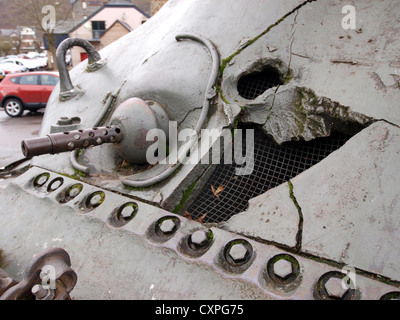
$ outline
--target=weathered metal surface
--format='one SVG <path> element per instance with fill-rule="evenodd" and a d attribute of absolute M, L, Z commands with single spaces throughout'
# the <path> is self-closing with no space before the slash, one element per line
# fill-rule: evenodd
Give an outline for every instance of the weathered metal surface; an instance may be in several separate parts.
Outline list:
<path fill-rule="evenodd" d="M 400 152 L 398 144 L 400 131 L 397 127 L 382 121 L 372 125 L 352 138 L 341 148 L 309 170 L 297 176 L 289 182 L 251 200 L 248 210 L 233 217 L 225 224 L 224 229 L 275 242 L 321 257 L 349 265 L 373 273 L 381 275 L 396 281 L 400 281 L 400 253 L 396 244 L 399 240 L 400 216 L 396 213 L 399 194 L 396 184 L 399 170 L 397 159 Z M 349 154 L 358 161 L 348 161 Z"/>
<path fill-rule="evenodd" d="M 183 216 L 185 209 L 205 183 L 214 166 L 194 162 L 183 165 L 164 180 L 151 180 L 167 171 L 170 165 L 138 166 L 126 163 L 111 144 L 89 149 L 80 156 L 76 153 L 38 156 L 32 159 L 32 167 L 9 185 L 2 194 L 0 245 L 5 258 L 0 266 L 15 279 L 21 278 L 22 267 L 40 248 L 60 246 L 70 253 L 79 280 L 71 298 L 196 299 L 377 299 L 398 296 L 400 282 L 398 241 L 399 235 L 398 169 L 400 110 L 397 103 L 400 99 L 397 52 L 400 46 L 398 35 L 399 6 L 392 1 L 353 1 L 357 19 L 357 29 L 346 29 L 341 26 L 343 1 L 320 1 L 249 1 L 170 0 L 160 12 L 140 27 L 99 52 L 108 63 L 95 72 L 88 72 L 86 61 L 70 71 L 73 82 L 82 93 L 66 101 L 59 101 L 60 87 L 56 87 L 49 101 L 40 134 L 44 136 L 57 128 L 61 109 L 64 117 L 79 119 L 74 125 L 79 130 L 87 127 L 109 125 L 119 105 L 134 97 L 161 105 L 170 121 L 176 121 L 178 129 L 215 129 L 218 136 L 222 136 L 224 128 L 234 128 L 239 121 L 257 124 L 278 143 L 329 135 L 336 130 L 354 135 L 344 146 L 295 178 L 250 200 L 249 208 L 223 225 L 205 225 Z M 252 100 L 239 95 L 238 84 L 240 78 L 270 67 L 280 76 L 278 81 Z M 180 34 L 196 34 L 213 46 L 205 46 L 197 41 L 176 41 Z M 214 93 L 210 76 L 216 68 L 210 61 L 216 53 L 220 64 Z M 122 183 L 132 181 L 151 181 L 159 183 L 140 187 Z M 344 288 L 342 283 L 351 275 L 352 287 Z M 200 159 L 209 158 L 209 150 L 201 150 Z M 204 104 L 211 101 L 204 124 Z"/>
<path fill-rule="evenodd" d="M 37 252 L 47 247 L 63 246 L 72 258 L 72 267 L 80 279 L 70 294 L 72 299 L 166 299 L 196 299 L 201 297 L 211 299 L 300 299 L 329 298 L 315 294 L 320 278 L 329 279 L 329 272 L 342 275 L 340 265 L 333 266 L 315 258 L 304 256 L 212 227 L 211 245 L 199 256 L 192 256 L 183 244 L 190 235 L 204 228 L 202 224 L 109 191 L 83 183 L 81 192 L 68 202 L 65 198 L 65 193 L 71 186 L 76 184 L 76 180 L 34 167 L 13 182 L 0 196 L 0 201 L 9 209 L 1 214 L 4 231 L 0 235 L 4 259 L 1 266 L 5 271 L 17 279 L 23 274 L 23 266 L 30 258 L 32 252 Z M 387 293 L 397 290 L 396 286 L 382 282 L 371 274 L 360 272 L 357 276 L 357 298 L 368 299 L 378 299 Z M 132 201 L 137 204 L 137 213 L 123 225 L 116 226 L 111 222 L 118 208 Z M 165 237 L 156 235 L 155 229 L 159 221 L 166 221 L 166 217 L 177 219 L 179 223 L 165 231 Z M 102 192 L 105 196 L 94 207 L 88 200 L 97 192 Z M 288 275 L 281 274 L 288 268 L 280 266 L 282 258 L 294 265 Z M 49 173 L 49 178 L 41 187 L 35 184 L 36 177 Z M 55 190 L 47 190 L 50 184 L 61 177 L 64 182 Z M 15 251 L 15 246 L 22 241 L 24 246 Z M 24 201 L 29 201 L 29 207 L 22 205 Z"/>

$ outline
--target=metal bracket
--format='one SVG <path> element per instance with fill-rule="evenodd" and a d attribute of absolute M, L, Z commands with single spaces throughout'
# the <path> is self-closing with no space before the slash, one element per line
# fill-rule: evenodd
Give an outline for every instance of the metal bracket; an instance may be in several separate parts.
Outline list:
<path fill-rule="evenodd" d="M 77 281 L 77 275 L 71 268 L 71 263 L 70 258 L 67 252 L 60 248 L 52 248 L 44 251 L 39 254 L 34 258 L 26 269 L 24 279 L 17 284 L 13 285 L 12 284 L 17 282 L 12 281 L 7 287 L 6 291 L 2 293 L 0 300 L 19 300 L 32 299 L 39 293 L 37 289 L 39 284 L 41 290 L 42 289 L 48 290 L 52 294 L 39 297 L 37 295 L 37 299 L 42 299 L 49 296 L 55 300 L 64 300 L 69 299 L 69 294 L 74 287 Z M 12 279 L 5 274 L 5 279 Z M 37 290 L 32 291 L 33 287 Z"/>
<path fill-rule="evenodd" d="M 86 40 L 78 38 L 68 38 L 61 43 L 58 48 L 56 54 L 56 58 L 60 76 L 60 94 L 59 99 L 62 101 L 68 100 L 81 93 L 82 92 L 80 89 L 73 87 L 65 60 L 67 50 L 74 46 L 78 46 L 83 48 L 87 52 L 88 56 L 88 62 L 87 71 L 92 72 L 97 70 L 104 66 L 106 62 L 106 60 L 101 59 L 101 57 L 92 44 Z"/>

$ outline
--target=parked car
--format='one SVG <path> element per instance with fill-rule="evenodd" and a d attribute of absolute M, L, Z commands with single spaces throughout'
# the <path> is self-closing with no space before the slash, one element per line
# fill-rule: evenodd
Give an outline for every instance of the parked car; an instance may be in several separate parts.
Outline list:
<path fill-rule="evenodd" d="M 31 72 L 29 73 L 8 74 L 0 84 L 0 105 L 10 117 L 18 117 L 22 115 L 25 109 L 26 110 L 34 111 L 45 107 L 52 91 L 59 80 L 59 76 L 58 73 L 52 72 Z"/>
<path fill-rule="evenodd" d="M 10 58 L 3 60 L 3 62 L 8 62 L 16 64 L 20 66 L 24 66 L 30 71 L 37 71 L 41 69 L 42 67 L 41 63 L 37 61 L 29 59 Z"/>
<path fill-rule="evenodd" d="M 47 56 L 46 54 L 43 58 L 38 52 L 30 52 L 26 54 L 25 53 L 23 57 L 20 58 L 25 59 L 32 61 L 36 63 L 42 68 L 46 68 L 47 66 Z"/>
<path fill-rule="evenodd" d="M 26 72 L 29 70 L 24 66 L 23 66 L 8 62 L 0 62 L 0 70 L 5 72 L 6 74 L 13 73 L 17 73 Z"/>
<path fill-rule="evenodd" d="M 46 65 L 47 67 L 48 59 L 48 53 L 46 50 L 44 51 L 39 54 L 40 58 L 45 60 L 46 61 Z M 50 54 L 51 65 L 52 63 L 53 65 L 54 61 L 53 56 Z M 69 50 L 68 49 L 66 56 L 66 60 L 68 56 L 68 51 L 71 51 Z"/>

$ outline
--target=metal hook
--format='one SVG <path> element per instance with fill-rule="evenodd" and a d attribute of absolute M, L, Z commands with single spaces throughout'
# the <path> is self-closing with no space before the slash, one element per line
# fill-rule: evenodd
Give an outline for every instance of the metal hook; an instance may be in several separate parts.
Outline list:
<path fill-rule="evenodd" d="M 87 71 L 92 72 L 97 70 L 101 68 L 106 62 L 105 60 L 101 59 L 101 57 L 92 44 L 86 40 L 78 38 L 68 38 L 61 43 L 57 49 L 56 58 L 60 76 L 60 100 L 63 101 L 70 99 L 75 96 L 82 92 L 73 86 L 71 80 L 65 60 L 67 50 L 74 46 L 78 46 L 84 49 L 88 56 L 88 64 Z"/>

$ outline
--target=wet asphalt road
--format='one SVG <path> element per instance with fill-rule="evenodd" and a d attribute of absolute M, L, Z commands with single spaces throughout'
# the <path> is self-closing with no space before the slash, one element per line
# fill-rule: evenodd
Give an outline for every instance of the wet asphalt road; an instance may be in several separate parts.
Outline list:
<path fill-rule="evenodd" d="M 24 157 L 22 153 L 20 145 L 22 140 L 28 138 L 36 137 L 39 132 L 43 116 L 44 108 L 37 113 L 33 113 L 26 111 L 24 113 L 20 118 L 11 118 L 5 113 L 3 108 L 0 108 L 0 167 L 5 166 Z"/>

